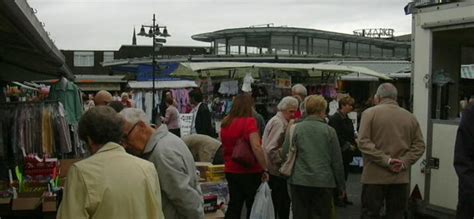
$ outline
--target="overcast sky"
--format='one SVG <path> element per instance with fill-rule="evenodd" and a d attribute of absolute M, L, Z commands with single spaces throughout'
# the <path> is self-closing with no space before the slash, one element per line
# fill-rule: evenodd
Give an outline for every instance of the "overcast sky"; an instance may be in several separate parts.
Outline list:
<path fill-rule="evenodd" d="M 45 25 L 46 31 L 50 32 L 51 36 L 58 48 L 74 50 L 118 50 L 122 44 L 131 44 L 133 28 L 138 32 L 142 24 L 152 24 L 152 14 L 155 13 L 159 24 L 167 26 L 169 33 L 173 36 L 168 38 L 166 45 L 199 45 L 207 46 L 211 44 L 192 40 L 191 36 L 195 34 L 214 31 L 229 28 L 248 27 L 254 25 L 272 23 L 276 26 L 281 26 L 310 28 L 352 34 L 352 30 L 364 28 L 395 28 L 395 36 L 411 33 L 411 15 L 404 15 L 403 8 L 409 1 L 405 0 L 28 0 L 29 4 L 38 11 L 37 16 Z M 144 37 L 137 36 L 138 44 L 151 44 L 151 39 Z"/>

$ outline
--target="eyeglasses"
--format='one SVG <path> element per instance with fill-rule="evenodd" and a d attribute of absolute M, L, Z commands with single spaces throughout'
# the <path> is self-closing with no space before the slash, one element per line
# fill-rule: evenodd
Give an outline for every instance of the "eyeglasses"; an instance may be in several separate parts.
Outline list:
<path fill-rule="evenodd" d="M 127 134 L 122 137 L 125 142 L 128 138 L 128 137 L 133 131 L 138 124 L 138 122 L 134 124 Z"/>

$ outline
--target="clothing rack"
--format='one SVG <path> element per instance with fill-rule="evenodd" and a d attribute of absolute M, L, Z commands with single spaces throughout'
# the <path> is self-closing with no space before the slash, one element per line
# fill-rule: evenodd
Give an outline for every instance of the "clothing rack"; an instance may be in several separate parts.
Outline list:
<path fill-rule="evenodd" d="M 37 102 L 6 102 L 0 103 L 0 107 L 8 107 L 20 105 L 32 105 L 49 104 L 57 104 L 60 102 L 57 100 L 43 100 L 45 101 Z"/>
<path fill-rule="evenodd" d="M 0 141 L 0 157 L 21 157 L 31 153 L 40 155 L 47 154 L 50 156 L 59 156 L 73 152 L 77 154 L 78 148 L 81 147 L 77 136 L 77 129 L 67 123 L 63 106 L 56 100 L 49 100 L 40 102 L 13 102 L 0 104 Z"/>

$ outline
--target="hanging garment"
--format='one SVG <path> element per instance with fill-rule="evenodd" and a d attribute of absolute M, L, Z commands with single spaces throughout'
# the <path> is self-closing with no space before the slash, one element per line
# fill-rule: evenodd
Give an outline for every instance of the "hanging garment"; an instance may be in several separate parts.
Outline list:
<path fill-rule="evenodd" d="M 329 111 L 328 115 L 331 116 L 336 113 L 339 108 L 339 105 L 337 101 L 336 100 L 332 100 L 329 104 Z"/>
<path fill-rule="evenodd" d="M 218 91 L 219 93 L 224 94 L 230 95 L 234 95 L 238 94 L 238 81 L 234 80 L 232 81 L 227 81 L 221 82 L 220 87 Z"/>
<path fill-rule="evenodd" d="M 79 94 L 80 92 L 78 87 L 72 82 L 67 81 L 65 84 L 59 83 L 52 85 L 50 89 L 50 93 L 48 99 L 53 100 L 57 100 L 63 104 L 65 109 L 67 121 L 71 124 L 77 124 L 83 112 L 82 102 Z"/>
<path fill-rule="evenodd" d="M 250 92 L 252 91 L 251 84 L 255 81 L 251 74 L 252 73 L 247 73 L 245 77 L 244 78 L 243 82 L 242 91 L 246 92 Z"/>
<path fill-rule="evenodd" d="M 71 137 L 65 116 L 64 108 L 62 104 L 60 102 L 57 107 L 57 110 L 55 114 L 55 126 L 57 131 L 60 148 L 61 153 L 68 153 L 72 152 L 72 146 Z"/>
<path fill-rule="evenodd" d="M 51 121 L 52 121 L 51 114 L 50 110 L 47 108 L 43 108 L 42 113 L 42 147 L 43 153 L 50 155 L 54 154 L 53 145 L 54 138 L 52 135 L 54 130 Z"/>

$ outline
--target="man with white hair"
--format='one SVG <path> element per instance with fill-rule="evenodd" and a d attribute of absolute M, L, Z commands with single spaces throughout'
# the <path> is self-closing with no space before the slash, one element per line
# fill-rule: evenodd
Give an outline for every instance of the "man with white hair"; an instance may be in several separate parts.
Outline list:
<path fill-rule="evenodd" d="M 159 176 L 162 194 L 162 199 L 163 211 L 165 218 L 170 219 L 188 218 L 199 219 L 204 217 L 203 202 L 202 194 L 198 182 L 198 178 L 193 157 L 185 143 L 178 137 L 168 132 L 166 125 L 158 125 L 156 129 L 151 126 L 146 118 L 146 114 L 141 109 L 133 108 L 126 108 L 119 113 L 125 118 L 125 124 L 123 129 L 124 135 L 122 142 L 126 149 L 130 152 L 154 163 Z"/>
<path fill-rule="evenodd" d="M 380 211 L 385 203 L 386 214 L 392 218 L 404 218 L 404 214 L 407 208 L 409 188 L 409 173 L 408 169 L 424 154 L 425 146 L 421 130 L 418 122 L 413 114 L 399 106 L 397 102 L 397 90 L 393 84 L 389 83 L 384 83 L 379 86 L 376 93 L 376 97 L 379 101 L 377 105 L 366 110 L 362 115 L 358 141 L 360 150 L 364 158 L 364 167 L 361 179 L 363 185 L 362 192 L 362 212 L 361 218 L 380 218 Z"/>
<path fill-rule="evenodd" d="M 292 96 L 296 98 L 299 102 L 299 107 L 296 112 L 295 115 L 295 119 L 299 120 L 300 119 L 302 118 L 304 113 L 303 114 L 304 110 L 303 102 L 307 95 L 307 90 L 305 86 L 301 84 L 296 84 L 291 88 L 292 94 Z"/>
<path fill-rule="evenodd" d="M 290 96 L 288 96 L 283 98 L 277 106 L 278 112 L 275 116 L 271 118 L 265 128 L 262 139 L 263 139 L 263 145 L 270 176 L 269 185 L 272 190 L 272 197 L 276 216 L 277 214 L 279 219 L 289 219 L 290 198 L 288 194 L 287 183 L 286 179 L 278 172 L 283 162 L 280 154 L 283 143 L 285 139 L 285 135 L 289 121 L 294 118 L 299 104 L 297 99 Z"/>

